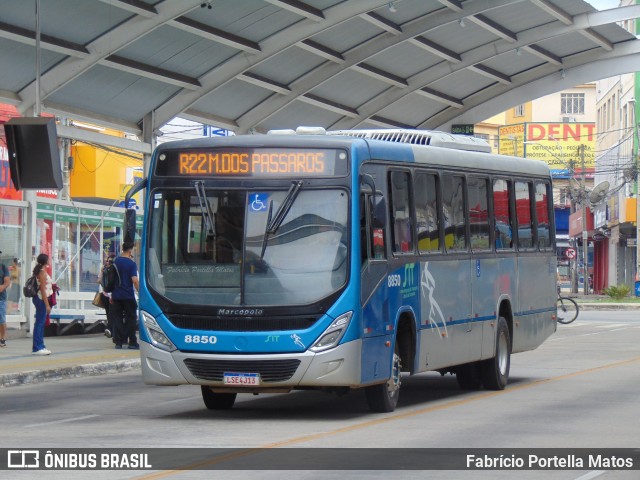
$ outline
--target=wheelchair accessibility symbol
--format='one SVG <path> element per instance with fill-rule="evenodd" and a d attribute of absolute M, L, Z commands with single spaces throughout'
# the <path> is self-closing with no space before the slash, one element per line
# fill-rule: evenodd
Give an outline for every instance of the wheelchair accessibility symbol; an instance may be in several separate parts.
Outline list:
<path fill-rule="evenodd" d="M 255 212 L 266 211 L 268 207 L 268 200 L 269 194 L 265 193 L 256 193 L 250 195 L 250 209 Z"/>

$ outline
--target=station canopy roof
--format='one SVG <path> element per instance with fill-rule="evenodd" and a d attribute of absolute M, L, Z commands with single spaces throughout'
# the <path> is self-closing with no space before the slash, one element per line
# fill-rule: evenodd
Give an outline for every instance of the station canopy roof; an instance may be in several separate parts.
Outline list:
<path fill-rule="evenodd" d="M 36 16 L 36 0 L 0 0 L 0 102 L 14 105 L 22 115 L 30 116 L 39 97 L 43 112 L 109 126 L 137 134 L 150 128 L 152 132 L 177 116 L 243 133 L 310 125 L 332 129 L 398 127 L 445 129 L 452 123 L 475 123 L 520 103 L 586 82 L 640 69 L 638 39 L 617 23 L 640 16 L 640 5 L 598 11 L 583 0 L 189 0 L 42 0 Z M 36 48 L 36 31 L 40 30 L 40 48 Z"/>

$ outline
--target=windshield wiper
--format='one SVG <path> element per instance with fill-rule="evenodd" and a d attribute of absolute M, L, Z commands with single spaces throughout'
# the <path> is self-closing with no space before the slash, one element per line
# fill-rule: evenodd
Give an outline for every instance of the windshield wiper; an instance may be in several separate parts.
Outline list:
<path fill-rule="evenodd" d="M 213 220 L 213 213 L 211 209 L 210 205 L 207 199 L 203 181 L 196 181 L 194 186 L 198 199 L 201 212 L 205 222 L 205 227 L 208 235 L 213 236 L 213 244 L 215 249 L 216 230 L 215 232 L 215 223 Z"/>
<path fill-rule="evenodd" d="M 288 191 L 283 201 L 272 218 L 273 201 L 270 201 L 269 209 L 266 227 L 264 234 L 260 258 L 262 260 L 265 252 L 269 236 L 275 234 L 283 222 L 286 216 L 290 210 L 302 186 L 303 182 L 301 181 L 294 181 Z"/>

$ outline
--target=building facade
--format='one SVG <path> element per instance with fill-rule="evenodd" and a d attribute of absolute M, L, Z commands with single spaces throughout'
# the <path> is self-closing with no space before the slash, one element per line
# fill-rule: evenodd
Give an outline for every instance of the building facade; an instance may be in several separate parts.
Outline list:
<path fill-rule="evenodd" d="M 638 108 L 636 100 L 640 94 L 640 78 L 638 73 L 634 73 L 597 81 L 598 97 L 597 101 L 599 130 L 603 133 L 598 136 L 596 183 L 608 185 L 606 201 L 597 207 L 595 227 L 602 233 L 601 248 L 608 259 L 606 273 L 609 285 L 627 285 L 632 288 L 638 278 L 637 231 L 637 211 L 638 191 L 637 180 L 638 136 Z"/>
<path fill-rule="evenodd" d="M 597 131 L 596 84 L 589 83 L 549 95 L 518 105 L 475 126 L 475 130 L 492 145 L 497 143 L 499 153 L 542 160 L 551 167 L 554 179 L 554 201 L 560 283 L 566 288 L 583 289 L 585 274 L 584 259 L 587 259 L 586 278 L 593 277 L 596 265 L 600 270 L 603 259 L 594 246 L 593 210 L 590 205 L 586 205 L 584 229 L 581 204 L 588 201 L 587 196 L 594 186 Z M 587 253 L 583 251 L 582 245 L 585 232 L 587 236 Z M 600 287 L 604 286 L 603 279 L 599 277 Z"/>

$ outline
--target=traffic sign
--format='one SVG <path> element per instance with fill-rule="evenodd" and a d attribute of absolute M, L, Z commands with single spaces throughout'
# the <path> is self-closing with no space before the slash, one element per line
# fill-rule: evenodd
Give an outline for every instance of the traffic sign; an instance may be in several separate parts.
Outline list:
<path fill-rule="evenodd" d="M 576 257 L 576 250 L 572 248 L 569 248 L 565 250 L 565 256 L 570 259 L 572 259 Z"/>

